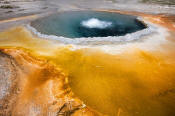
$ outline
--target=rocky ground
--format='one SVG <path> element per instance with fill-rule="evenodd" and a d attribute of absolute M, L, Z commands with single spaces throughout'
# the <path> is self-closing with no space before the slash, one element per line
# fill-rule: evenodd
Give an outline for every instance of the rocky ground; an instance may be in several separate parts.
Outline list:
<path fill-rule="evenodd" d="M 92 116 L 96 116 L 100 115 L 100 114 L 84 106 L 83 103 L 74 97 L 73 96 L 68 85 L 67 84 L 65 74 L 53 66 L 41 60 L 33 58 L 29 55 L 20 50 L 6 49 L 1 49 L 0 54 L 0 76 L 1 74 L 0 81 L 0 116 L 60 116 L 62 115 L 67 116 L 80 114 Z"/>
<path fill-rule="evenodd" d="M 78 10 L 86 10 L 90 9 L 101 10 L 119 10 L 133 12 L 141 12 L 143 13 L 154 14 L 175 15 L 175 5 L 174 1 L 169 0 L 166 2 L 158 0 L 152 0 L 154 1 L 148 0 L 131 0 L 133 1 L 127 0 L 0 0 L 0 31 L 1 31 L 10 27 L 18 25 L 25 24 L 30 21 L 30 18 L 26 18 L 22 20 L 14 20 L 15 22 L 10 21 L 6 21 L 4 20 L 20 17 L 35 15 L 44 14 L 63 11 Z"/>
<path fill-rule="evenodd" d="M 0 116 L 39 116 L 37 115 L 44 116 L 46 115 L 51 116 L 57 116 L 62 115 L 66 116 L 73 115 L 84 115 L 95 116 L 102 115 L 84 106 L 82 102 L 73 96 L 65 80 L 65 76 L 62 72 L 52 65 L 47 63 L 47 61 L 43 61 L 32 57 L 23 51 L 21 50 L 1 49 L 0 54 Z M 145 2 L 138 2 L 138 0 L 133 0 L 132 2 L 129 0 L 79 0 L 0 0 L 0 31 L 10 27 L 27 23 L 35 17 L 28 17 L 18 20 L 19 19 L 7 20 L 15 17 L 28 16 L 32 16 L 38 14 L 44 14 L 49 12 L 64 11 L 68 10 L 89 9 L 109 9 L 142 12 L 153 14 L 175 15 L 175 7 L 173 1 L 171 5 L 169 2 L 157 4 L 157 2 L 153 3 L 149 1 Z M 43 104 L 46 106 L 40 106 L 37 104 Z M 38 81 L 41 82 L 38 86 Z M 53 94 L 58 96 L 53 96 Z M 20 110 L 23 109 L 23 111 Z"/>
<path fill-rule="evenodd" d="M 0 20 L 6 19 L 9 18 L 23 16 L 32 14 L 43 13 L 51 11 L 51 12 L 56 11 L 70 10 L 81 9 L 113 9 L 118 10 L 133 11 L 151 13 L 161 14 L 160 13 L 168 14 L 166 13 L 175 15 L 175 3 L 172 1 L 162 2 L 154 0 L 155 1 L 150 2 L 150 0 L 131 0 L 133 1 L 127 0 L 80 0 L 0 0 Z"/>

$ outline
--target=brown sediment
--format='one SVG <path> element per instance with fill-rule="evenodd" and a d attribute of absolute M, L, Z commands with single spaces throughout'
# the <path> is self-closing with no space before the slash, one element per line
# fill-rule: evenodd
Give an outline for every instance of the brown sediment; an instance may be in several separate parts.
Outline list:
<path fill-rule="evenodd" d="M 68 50 L 59 51 L 55 57 L 49 57 L 51 61 L 55 62 L 68 72 L 72 90 L 78 96 L 88 105 L 97 110 L 104 113 L 114 116 L 118 114 L 118 109 L 121 108 L 122 110 L 121 115 L 129 116 L 130 115 L 141 115 L 145 116 L 147 113 L 151 116 L 155 115 L 164 116 L 167 114 L 173 114 L 174 105 L 173 97 L 175 89 L 173 83 L 175 82 L 174 73 L 175 75 L 174 66 L 175 68 L 174 62 L 171 58 L 175 57 L 174 56 L 164 59 L 164 57 L 158 53 L 154 53 L 143 51 L 137 50 L 132 53 L 123 53 L 119 55 L 112 55 L 106 54 L 100 51 L 91 51 L 87 49 L 83 49 L 72 52 Z M 167 107 L 170 111 L 165 111 Z M 169 103 L 169 106 L 164 105 Z"/>
<path fill-rule="evenodd" d="M 77 116 L 81 115 L 94 116 L 101 115 L 94 110 L 96 110 L 104 114 L 112 115 L 129 116 L 133 115 L 136 116 L 174 116 L 175 103 L 174 99 L 175 93 L 174 79 L 175 71 L 175 60 L 174 62 L 175 54 L 174 40 L 171 44 L 168 42 L 161 46 L 166 51 L 166 55 L 161 51 L 147 51 L 140 48 L 133 48 L 119 54 L 112 54 L 104 53 L 102 50 L 90 48 L 85 48 L 74 50 L 70 50 L 71 46 L 60 46 L 48 40 L 40 39 L 34 36 L 23 27 L 18 27 L 0 33 L 0 44 L 2 52 L 11 61 L 15 70 L 15 74 L 14 88 L 18 88 L 15 93 L 9 94 L 10 98 L 6 98 L 9 100 L 13 99 L 7 110 L 3 107 L 0 112 L 4 115 L 22 115 L 26 116 L 31 115 L 38 115 L 42 116 L 53 115 L 64 115 L 64 114 Z M 160 24 L 173 32 L 171 21 L 166 25 L 166 21 L 169 21 L 169 18 L 161 18 L 161 16 L 151 16 L 146 15 L 148 20 L 154 23 Z M 85 107 L 84 108 L 83 102 L 92 108 Z M 168 36 L 172 38 L 175 36 Z"/>
<path fill-rule="evenodd" d="M 29 52 L 17 49 L 1 49 L 1 53 L 0 58 L 5 57 L 7 63 L 11 63 L 4 66 L 4 68 L 8 68 L 6 66 L 9 66 L 9 70 L 12 72 L 9 76 L 11 83 L 9 89 L 11 91 L 0 100 L 1 105 L 0 111 L 0 115 L 7 116 L 16 116 L 20 115 L 25 116 L 31 115 L 44 116 L 66 115 L 67 114 L 71 115 L 75 113 L 78 114 L 85 114 L 83 115 L 90 114 L 90 116 L 96 115 L 94 116 L 100 115 L 100 114 L 86 107 L 84 107 L 82 102 L 74 96 L 68 84 L 67 80 L 67 76 L 57 67 L 52 64 L 47 62 L 47 60 L 40 59 L 32 56 Z M 1 81 L 4 78 L 8 78 L 6 76 L 1 77 Z"/>
<path fill-rule="evenodd" d="M 97 112 L 89 108 L 84 106 L 83 102 L 74 96 L 68 84 L 68 78 L 66 74 L 59 67 L 48 61 L 48 59 L 44 59 L 41 54 L 45 53 L 45 55 L 51 55 L 53 50 L 57 48 L 57 47 L 54 48 L 53 42 L 49 42 L 48 40 L 43 40 L 36 38 L 30 33 L 22 27 L 18 27 L 3 32 L 2 31 L 0 35 L 1 41 L 1 53 L 0 57 L 2 57 L 2 53 L 4 56 L 8 56 L 7 63 L 10 63 L 12 68 L 10 68 L 14 74 L 11 73 L 10 78 L 15 78 L 8 87 L 14 91 L 8 94 L 8 96 L 4 96 L 0 101 L 1 105 L 0 113 L 4 116 L 10 116 L 10 115 L 14 116 L 21 115 L 25 116 L 32 115 L 46 116 L 65 115 L 74 115 L 74 113 L 77 115 L 89 115 L 91 116 L 102 115 Z M 2 76 L 1 79 L 7 78 L 6 74 L 3 78 Z M 6 68 L 6 65 L 2 67 L 2 68 Z"/>

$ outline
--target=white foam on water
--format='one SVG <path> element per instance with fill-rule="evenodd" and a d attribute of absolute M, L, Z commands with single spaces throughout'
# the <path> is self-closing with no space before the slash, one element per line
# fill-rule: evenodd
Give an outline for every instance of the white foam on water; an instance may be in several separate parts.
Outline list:
<path fill-rule="evenodd" d="M 137 40 L 138 40 L 142 37 L 149 35 L 149 34 L 157 32 L 157 28 L 154 24 L 147 22 L 144 21 L 145 24 L 147 24 L 147 28 L 144 29 L 136 32 L 127 34 L 123 36 L 116 36 L 100 37 L 90 37 L 84 38 L 86 37 L 78 38 L 68 38 L 60 36 L 53 35 L 49 35 L 43 34 L 39 32 L 33 27 L 29 25 L 25 26 L 30 30 L 36 35 L 41 38 L 46 39 L 56 40 L 63 44 L 67 44 L 80 45 L 95 45 L 100 43 L 100 45 L 105 45 L 106 43 L 111 44 L 125 42 L 125 43 L 127 42 L 131 42 Z M 139 18 L 137 19 L 143 21 L 143 19 Z"/>
<path fill-rule="evenodd" d="M 109 27 L 112 26 L 112 22 L 107 21 L 103 21 L 96 18 L 92 18 L 81 22 L 81 25 L 87 28 L 95 28 L 104 29 Z"/>
<path fill-rule="evenodd" d="M 76 38 L 69 38 L 61 37 L 53 35 L 48 35 L 42 34 L 36 30 L 36 29 L 29 25 L 27 25 L 27 28 L 32 31 L 35 35 L 40 37 L 41 39 L 56 40 L 61 43 L 59 44 L 57 43 L 56 45 L 60 46 L 64 45 L 63 46 L 71 45 L 70 50 L 74 50 L 86 48 L 91 49 L 97 49 L 101 50 L 106 53 L 111 54 L 119 54 L 123 52 L 124 51 L 131 50 L 134 48 L 136 48 L 144 50 L 161 50 L 163 49 L 159 46 L 163 43 L 166 43 L 167 41 L 166 37 L 169 36 L 168 30 L 165 28 L 147 21 L 143 21 L 144 20 L 140 18 L 138 19 L 142 21 L 147 25 L 147 28 L 136 32 L 134 33 L 128 34 L 124 36 L 116 36 L 102 37 Z M 106 41 L 107 43 L 107 44 L 105 43 Z"/>

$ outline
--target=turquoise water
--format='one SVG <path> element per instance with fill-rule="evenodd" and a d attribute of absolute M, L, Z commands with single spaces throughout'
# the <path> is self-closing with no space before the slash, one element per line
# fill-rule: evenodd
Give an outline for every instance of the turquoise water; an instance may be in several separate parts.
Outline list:
<path fill-rule="evenodd" d="M 36 21 L 31 22 L 31 26 L 35 28 L 40 32 L 44 34 L 51 35 L 61 36 L 69 38 L 73 38 L 90 37 L 98 37 L 117 36 L 121 36 L 141 30 L 146 28 L 146 26 L 139 21 L 138 22 L 137 17 L 128 15 L 125 15 L 114 13 L 100 12 L 90 11 L 71 11 L 67 12 L 64 12 L 51 15 L 50 16 L 35 20 Z"/>

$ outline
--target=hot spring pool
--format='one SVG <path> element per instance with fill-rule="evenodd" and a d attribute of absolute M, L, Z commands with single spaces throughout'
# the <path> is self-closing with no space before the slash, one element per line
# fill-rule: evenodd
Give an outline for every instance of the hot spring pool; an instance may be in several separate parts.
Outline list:
<path fill-rule="evenodd" d="M 68 38 L 74 38 L 93 37 L 100 37 L 117 36 L 121 36 L 141 30 L 145 29 L 146 27 L 142 22 L 138 20 L 136 16 L 118 14 L 116 13 L 99 12 L 95 11 L 71 11 L 67 12 L 64 12 L 51 15 L 47 17 L 41 18 L 31 22 L 31 26 L 35 28 L 38 31 L 43 34 L 50 35 L 60 36 Z"/>

